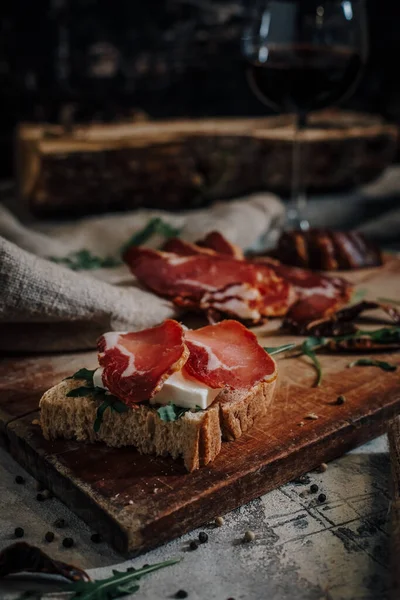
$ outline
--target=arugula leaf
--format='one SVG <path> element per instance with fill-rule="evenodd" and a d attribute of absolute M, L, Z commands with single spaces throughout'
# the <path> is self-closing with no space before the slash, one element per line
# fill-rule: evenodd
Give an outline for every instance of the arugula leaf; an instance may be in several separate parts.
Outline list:
<path fill-rule="evenodd" d="M 166 422 L 170 422 L 175 421 L 182 417 L 184 414 L 192 409 L 188 408 L 180 407 L 171 402 L 168 405 L 162 406 L 156 410 L 161 419 Z M 196 405 L 195 412 L 203 410 L 202 408 Z"/>
<path fill-rule="evenodd" d="M 385 298 L 379 298 L 377 299 L 379 302 L 386 303 L 396 305 L 400 305 L 400 301 L 398 300 L 391 299 Z"/>
<path fill-rule="evenodd" d="M 151 219 L 144 228 L 133 234 L 129 240 L 122 246 L 121 251 L 122 255 L 130 246 L 138 246 L 143 244 L 155 234 L 159 234 L 167 238 L 175 237 L 180 234 L 181 230 L 172 226 L 158 217 Z"/>
<path fill-rule="evenodd" d="M 85 380 L 88 384 L 92 384 L 93 386 L 93 376 L 96 370 L 97 369 L 90 370 L 85 368 L 81 368 L 75 373 L 71 376 L 65 378 L 65 380 L 72 379 L 80 380 L 81 379 Z"/>
<path fill-rule="evenodd" d="M 351 368 L 355 366 L 374 366 L 379 368 L 385 371 L 392 371 L 392 372 L 397 370 L 397 365 L 392 364 L 384 361 L 377 360 L 366 358 L 361 358 L 348 364 L 348 367 Z"/>
<path fill-rule="evenodd" d="M 178 563 L 182 559 L 171 559 L 161 563 L 157 563 L 132 572 L 121 572 L 113 571 L 113 575 L 107 579 L 91 581 L 87 582 L 83 581 L 74 582 L 65 589 L 73 593 L 72 599 L 87 600 L 114 600 L 136 592 L 139 589 L 138 580 L 145 575 L 158 570 Z"/>
<path fill-rule="evenodd" d="M 129 407 L 113 395 L 105 394 L 105 390 L 102 390 L 104 398 L 102 404 L 98 407 L 95 421 L 93 427 L 94 431 L 97 433 L 99 430 L 103 421 L 103 417 L 106 410 L 109 408 L 113 411 L 121 414 L 129 411 Z M 101 390 L 101 388 L 95 388 L 95 395 L 101 395 L 97 390 Z"/>
<path fill-rule="evenodd" d="M 111 256 L 101 257 L 94 255 L 89 249 L 80 249 L 82 250 L 72 252 L 64 257 L 59 257 L 49 256 L 48 259 L 55 263 L 64 265 L 74 271 L 87 270 L 91 270 L 103 268 L 107 268 L 119 266 L 123 264 L 120 258 L 116 258 Z"/>
<path fill-rule="evenodd" d="M 69 390 L 66 395 L 68 397 L 82 397 L 93 394 L 95 388 L 92 386 L 80 386 L 80 387 Z"/>
<path fill-rule="evenodd" d="M 272 355 L 287 351 L 292 349 L 296 347 L 296 343 L 290 343 L 275 347 L 264 347 L 264 349 L 268 354 Z"/>
<path fill-rule="evenodd" d="M 318 387 L 322 380 L 322 370 L 321 365 L 315 353 L 315 350 L 325 345 L 327 339 L 320 337 L 308 337 L 301 345 L 301 349 L 303 354 L 309 357 L 312 361 L 314 365 L 317 372 L 317 378 L 315 384 L 316 387 Z"/>

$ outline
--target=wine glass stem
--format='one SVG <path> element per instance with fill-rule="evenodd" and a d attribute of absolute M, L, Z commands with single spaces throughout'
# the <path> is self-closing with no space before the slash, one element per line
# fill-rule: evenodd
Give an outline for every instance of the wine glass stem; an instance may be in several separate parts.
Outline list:
<path fill-rule="evenodd" d="M 301 130 L 305 127 L 306 121 L 304 116 L 296 115 L 292 151 L 292 196 L 291 209 L 289 212 L 289 223 L 292 228 L 305 231 L 309 229 L 309 223 L 306 217 L 306 212 L 307 202 L 306 195 L 303 183 L 304 179 L 302 172 L 303 163 L 302 158 L 301 135 Z"/>

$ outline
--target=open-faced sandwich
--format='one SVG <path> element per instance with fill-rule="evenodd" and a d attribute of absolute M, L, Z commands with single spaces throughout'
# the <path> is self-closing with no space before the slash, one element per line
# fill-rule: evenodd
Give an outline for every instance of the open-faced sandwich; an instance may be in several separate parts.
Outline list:
<path fill-rule="evenodd" d="M 143 454 L 182 456 L 187 470 L 192 471 L 213 461 L 220 451 L 222 440 L 234 440 L 253 425 L 254 421 L 265 414 L 272 399 L 277 375 L 276 363 L 259 344 L 255 335 L 239 322 L 228 320 L 191 331 L 174 320 L 167 320 L 160 325 L 143 331 L 126 333 L 108 332 L 98 340 L 98 367 L 92 370 L 82 369 L 46 392 L 40 402 L 42 431 L 46 439 L 64 438 L 90 442 L 101 441 L 112 447 L 134 446 Z"/>

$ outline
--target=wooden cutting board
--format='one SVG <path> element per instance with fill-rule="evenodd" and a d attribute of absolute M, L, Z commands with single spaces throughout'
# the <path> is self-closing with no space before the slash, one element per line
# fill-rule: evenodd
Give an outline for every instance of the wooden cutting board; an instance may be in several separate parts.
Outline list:
<path fill-rule="evenodd" d="M 321 388 L 312 388 L 316 373 L 307 358 L 278 359 L 279 373 L 278 390 L 269 414 L 238 441 L 223 444 L 221 453 L 213 464 L 190 474 L 186 473 L 181 462 L 166 458 L 139 455 L 133 448 L 111 449 L 101 444 L 91 445 L 61 440 L 49 443 L 42 437 L 40 427 L 36 424 L 38 403 L 42 393 L 61 379 L 84 366 L 92 369 L 96 363 L 96 353 L 87 353 L 3 358 L 0 362 L 0 440 L 17 460 L 70 508 L 98 531 L 121 553 L 138 553 L 172 539 L 328 461 L 386 431 L 389 422 L 400 410 L 400 371 L 385 372 L 373 367 L 346 368 L 354 355 L 321 355 L 324 376 Z M 370 299 L 379 297 L 400 298 L 400 259 L 390 257 L 383 268 L 347 274 Z M 264 346 L 274 346 L 293 340 L 292 336 L 277 336 L 277 321 L 273 321 L 256 331 Z M 400 365 L 400 352 L 375 356 Z M 334 403 L 340 394 L 347 399 L 341 406 Z"/>

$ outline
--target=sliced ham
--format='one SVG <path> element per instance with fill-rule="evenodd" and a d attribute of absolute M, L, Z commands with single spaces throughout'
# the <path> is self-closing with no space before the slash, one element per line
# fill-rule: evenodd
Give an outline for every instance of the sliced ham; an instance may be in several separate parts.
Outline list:
<path fill-rule="evenodd" d="M 196 242 L 196 245 L 208 249 L 210 249 L 220 254 L 227 255 L 239 260 L 243 260 L 244 256 L 242 249 L 238 246 L 232 243 L 223 236 L 219 231 L 213 231 L 208 234 L 202 239 Z"/>
<path fill-rule="evenodd" d="M 290 308 L 286 316 L 286 320 L 296 323 L 304 323 L 328 316 L 344 306 L 349 302 L 353 288 L 349 282 L 340 277 L 331 277 L 304 269 L 283 265 L 274 261 L 268 261 L 268 265 L 279 275 L 292 285 L 296 293 L 297 299 Z"/>
<path fill-rule="evenodd" d="M 276 366 L 274 361 L 259 344 L 255 335 L 239 322 L 231 320 L 226 320 L 215 325 L 211 325 L 195 330 L 190 330 L 185 332 L 186 343 L 190 351 L 189 357 L 183 368 L 183 372 L 212 388 L 249 389 L 263 381 L 272 381 L 276 376 Z"/>
<path fill-rule="evenodd" d="M 113 394 L 129 406 L 133 407 L 137 404 L 154 396 L 160 389 L 167 378 L 175 372 L 180 370 L 188 358 L 189 352 L 184 340 L 184 331 L 181 325 L 173 320 L 167 320 L 159 326 L 137 332 L 124 333 L 110 332 L 105 334 L 98 339 L 99 363 L 103 369 L 102 374 L 103 385 Z"/>
<path fill-rule="evenodd" d="M 267 316 L 278 316 L 286 313 L 290 300 L 290 285 L 267 266 L 254 264 L 218 254 L 212 255 L 207 254 L 181 255 L 136 247 L 132 247 L 125 253 L 125 259 L 131 270 L 141 283 L 159 295 L 172 298 L 175 303 L 181 306 L 206 310 L 215 308 L 221 313 L 256 322 Z"/>

